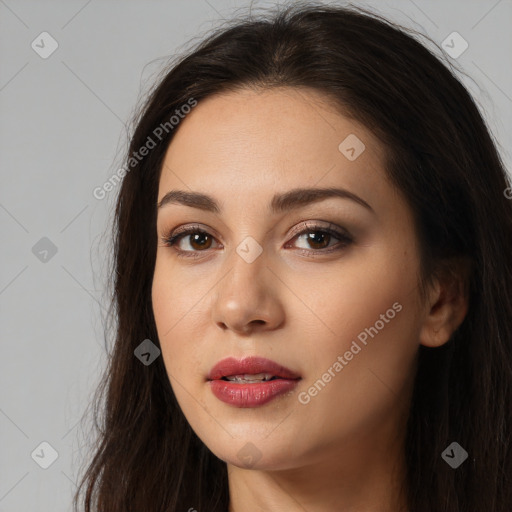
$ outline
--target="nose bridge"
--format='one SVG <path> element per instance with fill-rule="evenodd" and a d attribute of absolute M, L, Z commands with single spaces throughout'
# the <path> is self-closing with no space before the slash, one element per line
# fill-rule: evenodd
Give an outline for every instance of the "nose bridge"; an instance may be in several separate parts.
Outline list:
<path fill-rule="evenodd" d="M 251 295 L 258 294 L 259 287 L 267 281 L 269 271 L 266 267 L 268 260 L 268 249 L 264 251 L 264 246 L 268 247 L 266 240 L 270 225 L 262 211 L 262 206 L 267 199 L 259 195 L 257 190 L 253 190 L 244 192 L 240 190 L 237 203 L 237 209 L 230 209 L 226 212 L 229 217 L 234 220 L 230 228 L 229 245 L 228 252 L 225 256 L 226 271 L 230 271 L 221 285 L 224 291 L 228 288 L 233 289 L 233 293 L 238 294 L 242 290 L 236 290 L 240 284 L 247 299 Z"/>
<path fill-rule="evenodd" d="M 232 252 L 227 259 L 227 264 L 233 269 L 227 277 L 230 285 L 236 287 L 241 286 L 242 290 L 234 290 L 237 294 L 243 291 L 247 298 L 252 294 L 259 294 L 260 288 L 264 288 L 266 284 L 268 270 L 266 267 L 268 261 L 268 257 L 263 247 L 256 239 L 251 236 L 246 236 L 238 245 L 234 247 Z"/>
<path fill-rule="evenodd" d="M 227 274 L 224 279 L 220 282 L 215 295 L 215 299 L 212 310 L 213 319 L 216 324 L 225 326 L 237 332 L 245 332 L 250 328 L 249 324 L 264 324 L 268 327 L 279 325 L 283 312 L 272 284 L 272 274 L 267 267 L 268 258 L 263 248 L 254 238 L 247 236 L 231 252 L 226 259 Z"/>

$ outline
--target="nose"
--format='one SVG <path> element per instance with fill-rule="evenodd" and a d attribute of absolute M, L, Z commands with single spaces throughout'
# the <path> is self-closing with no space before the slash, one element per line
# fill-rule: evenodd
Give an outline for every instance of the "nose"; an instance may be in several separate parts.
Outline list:
<path fill-rule="evenodd" d="M 284 323 L 284 309 L 281 297 L 283 286 L 273 270 L 268 267 L 264 252 L 249 264 L 235 251 L 227 264 L 230 268 L 225 277 L 219 283 L 215 290 L 212 308 L 213 322 L 223 330 L 231 330 L 240 335 L 246 335 L 256 331 L 274 330 Z"/>

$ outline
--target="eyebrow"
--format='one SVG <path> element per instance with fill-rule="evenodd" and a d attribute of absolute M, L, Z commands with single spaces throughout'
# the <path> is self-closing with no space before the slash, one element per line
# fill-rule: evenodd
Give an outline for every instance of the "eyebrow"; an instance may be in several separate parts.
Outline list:
<path fill-rule="evenodd" d="M 279 194 L 274 195 L 270 204 L 270 211 L 274 214 L 281 213 L 330 198 L 336 197 L 351 200 L 364 207 L 375 214 L 373 209 L 368 203 L 358 196 L 348 190 L 339 188 L 298 188 Z M 218 214 L 220 214 L 222 210 L 217 201 L 212 197 L 202 193 L 179 190 L 173 190 L 166 193 L 158 204 L 158 209 L 170 204 L 179 204 Z"/>

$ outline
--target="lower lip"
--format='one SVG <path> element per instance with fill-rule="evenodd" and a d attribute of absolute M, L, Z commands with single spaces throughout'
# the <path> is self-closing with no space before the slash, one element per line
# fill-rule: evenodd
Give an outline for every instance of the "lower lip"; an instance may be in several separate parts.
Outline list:
<path fill-rule="evenodd" d="M 293 389 L 297 384 L 299 380 L 281 379 L 252 384 L 239 384 L 223 380 L 213 380 L 209 381 L 212 392 L 218 399 L 230 405 L 243 408 L 255 407 L 263 405 L 275 398 Z"/>

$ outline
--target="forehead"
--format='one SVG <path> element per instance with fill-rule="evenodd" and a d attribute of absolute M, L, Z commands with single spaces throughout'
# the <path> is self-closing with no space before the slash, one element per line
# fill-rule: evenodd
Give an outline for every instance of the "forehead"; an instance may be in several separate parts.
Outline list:
<path fill-rule="evenodd" d="M 371 132 L 358 122 L 343 115 L 330 98 L 313 89 L 284 87 L 262 90 L 244 89 L 215 95 L 202 100 L 181 122 L 167 150 L 162 168 L 158 200 L 171 188 L 199 190 L 215 195 L 227 191 L 240 196 L 245 193 L 255 197 L 273 191 L 308 186 L 359 188 L 378 187 L 383 179 L 384 152 L 382 145 Z M 344 151 L 352 149 L 346 146 L 353 146 L 357 152 L 355 159 L 349 159 Z"/>

